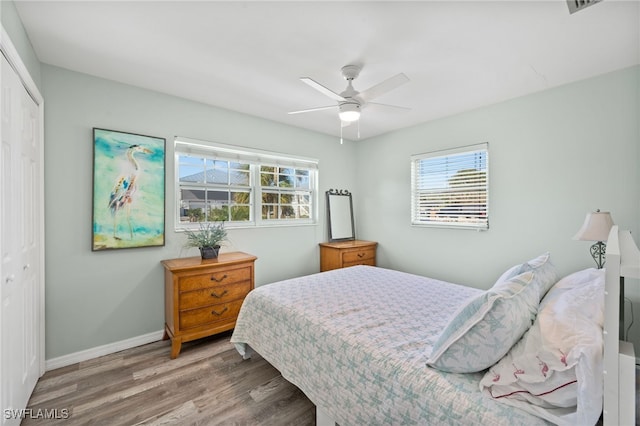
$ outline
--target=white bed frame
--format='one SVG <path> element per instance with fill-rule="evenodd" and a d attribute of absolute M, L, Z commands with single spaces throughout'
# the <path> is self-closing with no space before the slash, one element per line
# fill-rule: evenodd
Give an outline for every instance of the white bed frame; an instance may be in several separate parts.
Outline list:
<path fill-rule="evenodd" d="M 624 323 L 624 278 L 640 279 L 640 251 L 636 245 L 629 231 L 620 231 L 617 226 L 612 226 L 606 246 L 605 299 L 604 348 L 604 396 L 603 417 L 604 425 L 635 425 L 635 355 L 632 343 L 623 341 Z"/>

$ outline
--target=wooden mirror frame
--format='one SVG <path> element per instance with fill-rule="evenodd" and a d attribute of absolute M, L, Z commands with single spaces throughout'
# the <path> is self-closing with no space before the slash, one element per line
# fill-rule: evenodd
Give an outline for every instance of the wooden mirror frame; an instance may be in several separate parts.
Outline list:
<path fill-rule="evenodd" d="M 355 240 L 355 232 L 352 201 L 352 194 L 347 190 L 339 190 L 329 189 L 326 193 L 327 217 L 329 242 Z"/>

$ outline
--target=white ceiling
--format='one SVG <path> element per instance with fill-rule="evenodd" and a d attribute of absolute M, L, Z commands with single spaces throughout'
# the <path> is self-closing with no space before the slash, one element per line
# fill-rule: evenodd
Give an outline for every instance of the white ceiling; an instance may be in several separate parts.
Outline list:
<path fill-rule="evenodd" d="M 503 1 L 354 1 L 225 2 L 217 1 L 16 1 L 16 7 L 35 51 L 41 62 L 337 136 L 341 132 L 336 110 L 290 115 L 288 111 L 331 105 L 335 102 L 300 81 L 298 77 L 310 77 L 338 93 L 347 88 L 339 70 L 346 64 L 364 65 L 353 87 L 361 91 L 402 71 L 412 81 L 375 100 L 381 103 L 411 107 L 409 112 L 370 106 L 363 110 L 359 132 L 362 139 L 640 63 L 640 9 L 638 1 L 604 0 L 570 16 L 565 0 Z M 357 138 L 357 126 L 345 127 L 345 138 Z"/>

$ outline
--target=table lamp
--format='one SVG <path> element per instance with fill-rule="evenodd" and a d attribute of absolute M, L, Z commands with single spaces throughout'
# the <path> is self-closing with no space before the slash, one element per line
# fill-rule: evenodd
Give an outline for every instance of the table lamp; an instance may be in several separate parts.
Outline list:
<path fill-rule="evenodd" d="M 584 241 L 597 241 L 591 246 L 590 251 L 593 258 L 597 265 L 598 269 L 602 268 L 605 262 L 606 245 L 603 241 L 607 240 L 610 230 L 614 223 L 609 212 L 602 212 L 598 209 L 597 211 L 588 213 L 582 226 L 573 239 Z"/>

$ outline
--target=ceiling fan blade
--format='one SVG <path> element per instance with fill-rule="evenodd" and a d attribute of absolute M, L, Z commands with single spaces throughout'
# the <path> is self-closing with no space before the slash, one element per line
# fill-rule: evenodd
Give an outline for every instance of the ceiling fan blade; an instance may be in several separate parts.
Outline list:
<path fill-rule="evenodd" d="M 330 109 L 339 107 L 337 105 L 333 105 L 331 106 L 326 106 L 313 108 L 295 111 L 288 112 L 289 115 L 304 113 L 318 111 Z"/>
<path fill-rule="evenodd" d="M 340 95 L 327 88 L 314 80 L 308 77 L 300 77 L 301 81 L 302 81 L 318 91 L 331 98 L 337 101 L 346 101 L 346 99 Z"/>
<path fill-rule="evenodd" d="M 400 106 L 395 105 L 385 104 L 373 102 L 369 102 L 365 105 L 372 105 L 382 107 L 395 109 L 405 111 L 410 111 L 411 109 L 412 108 Z"/>
<path fill-rule="evenodd" d="M 358 95 L 364 102 L 368 102 L 373 99 L 378 97 L 398 87 L 403 84 L 407 83 L 409 79 L 404 73 L 400 73 L 362 92 Z"/>

